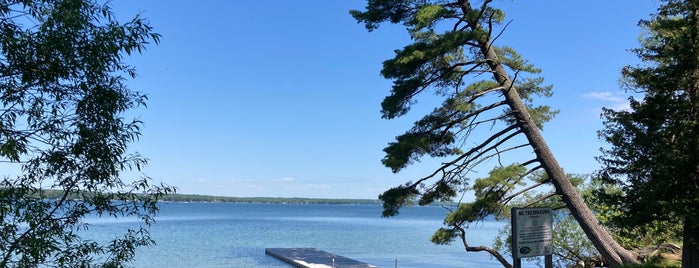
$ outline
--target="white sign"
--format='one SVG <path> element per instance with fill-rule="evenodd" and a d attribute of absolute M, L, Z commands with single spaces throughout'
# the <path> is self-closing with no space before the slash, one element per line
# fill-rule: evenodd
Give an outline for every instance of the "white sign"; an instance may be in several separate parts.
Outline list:
<path fill-rule="evenodd" d="M 550 208 L 512 208 L 512 250 L 514 258 L 518 258 L 531 257 L 545 255 L 551 255 L 553 251 L 552 222 L 552 212 Z"/>

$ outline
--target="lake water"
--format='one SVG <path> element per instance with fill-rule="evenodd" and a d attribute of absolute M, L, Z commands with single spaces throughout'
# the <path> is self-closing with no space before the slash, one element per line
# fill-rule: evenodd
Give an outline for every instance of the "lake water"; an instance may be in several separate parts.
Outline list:
<path fill-rule="evenodd" d="M 486 252 L 466 253 L 462 244 L 436 245 L 429 241 L 433 232 L 441 226 L 446 210 L 440 207 L 414 207 L 402 210 L 400 216 L 389 218 L 380 217 L 382 208 L 376 205 L 260 204 L 237 203 L 163 203 L 155 225 L 150 229 L 157 246 L 137 249 L 135 267 L 242 267 L 251 268 L 272 267 L 287 268 L 291 266 L 264 254 L 264 249 L 270 247 L 312 247 L 382 267 L 394 267 L 396 258 L 401 268 L 503 267 Z M 487 221 L 470 227 L 468 240 L 471 245 L 491 245 L 499 230 L 504 226 L 503 222 Z M 89 219 L 91 235 L 108 238 L 134 222 L 124 218 L 118 221 L 97 219 Z M 536 267 L 530 263 L 524 267 Z"/>

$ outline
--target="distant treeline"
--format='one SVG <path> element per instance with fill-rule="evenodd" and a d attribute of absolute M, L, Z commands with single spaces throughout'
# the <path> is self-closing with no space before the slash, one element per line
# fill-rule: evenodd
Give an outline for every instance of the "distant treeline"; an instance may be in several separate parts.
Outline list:
<path fill-rule="evenodd" d="M 204 195 L 182 194 L 174 194 L 163 197 L 161 201 L 180 202 L 226 202 L 249 203 L 279 203 L 302 204 L 381 204 L 380 200 L 364 199 L 337 199 L 315 198 L 291 198 L 269 197 L 234 197 L 214 196 Z"/>
<path fill-rule="evenodd" d="M 381 204 L 380 200 L 364 199 L 337 199 L 315 198 L 292 198 L 270 197 L 237 197 L 215 196 L 206 195 L 184 194 L 172 194 L 162 197 L 160 200 L 164 202 L 226 202 L 249 203 L 278 203 L 301 204 Z M 53 199 L 62 198 L 64 191 L 58 190 L 43 190 L 39 193 L 31 194 L 32 198 Z M 69 199 L 80 199 L 81 197 L 76 194 L 71 194 L 66 197 Z"/>
<path fill-rule="evenodd" d="M 159 199 L 163 202 L 218 202 L 241 203 L 267 203 L 290 204 L 357 204 L 382 205 L 382 201 L 375 199 L 343 199 L 321 198 L 304 198 L 296 197 L 292 198 L 272 197 L 232 197 L 189 194 L 170 194 Z M 60 190 L 42 190 L 40 194 L 36 193 L 31 196 L 35 198 L 52 199 L 62 198 L 64 192 Z M 458 203 L 438 202 L 429 205 L 438 206 L 454 206 Z M 76 194 L 72 194 L 67 197 L 69 199 L 80 199 L 81 197 Z"/>

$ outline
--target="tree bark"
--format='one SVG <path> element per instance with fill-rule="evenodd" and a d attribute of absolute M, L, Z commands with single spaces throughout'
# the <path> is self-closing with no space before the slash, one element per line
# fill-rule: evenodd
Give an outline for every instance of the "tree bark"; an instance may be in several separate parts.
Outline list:
<path fill-rule="evenodd" d="M 537 157 L 553 184 L 557 193 L 561 195 L 565 204 L 593 244 L 605 260 L 616 268 L 626 263 L 637 263 L 636 255 L 620 246 L 606 229 L 600 225 L 598 221 L 575 188 L 566 176 L 535 124 L 522 101 L 517 91 L 504 68 L 500 64 L 497 56 L 489 42 L 481 44 L 481 49 L 488 59 L 491 67 L 498 82 L 506 87 L 503 93 L 523 132 L 532 146 Z"/>
<path fill-rule="evenodd" d="M 495 258 L 502 264 L 504 268 L 513 268 L 513 265 L 509 263 L 505 257 L 501 255 L 498 251 L 492 248 L 484 246 L 478 246 L 474 247 L 469 245 L 466 240 L 466 231 L 462 228 L 457 226 L 456 228 L 460 231 L 459 235 L 464 246 L 467 252 L 478 252 L 483 251 L 488 252 L 491 256 Z"/>
<path fill-rule="evenodd" d="M 533 148 L 534 152 L 553 184 L 557 193 L 561 195 L 564 202 L 589 239 L 605 260 L 613 267 L 619 267 L 626 263 L 638 263 L 636 255 L 620 246 L 606 229 L 600 224 L 579 193 L 568 179 L 545 141 L 514 86 L 513 82 L 504 68 L 500 63 L 499 59 L 489 40 L 481 40 L 479 44 L 479 49 L 486 59 L 496 81 L 504 87 L 502 91 L 507 103 L 514 113 L 517 122 Z M 462 0 L 462 4 L 467 10 L 471 9 L 469 1 Z M 472 25 L 480 27 L 478 21 L 467 21 Z"/>
<path fill-rule="evenodd" d="M 683 235 L 682 258 L 682 268 L 694 268 L 699 267 L 699 223 L 690 219 L 686 219 L 684 222 Z"/>
<path fill-rule="evenodd" d="M 682 264 L 682 268 L 694 268 L 699 267 L 699 218 L 696 212 L 688 214 L 684 220 L 683 227 Z M 693 81 L 689 90 L 690 101 L 693 107 L 692 115 L 695 122 L 693 132 L 692 146 L 695 150 L 692 154 L 692 162 L 694 165 L 694 174 L 690 174 L 690 179 L 687 187 L 694 188 L 690 193 L 696 191 L 699 186 L 699 156 L 697 152 L 699 152 L 699 138 L 697 135 L 699 132 L 699 124 L 696 124 L 696 120 L 699 120 L 699 63 L 694 61 L 692 76 Z M 692 13 L 691 20 L 694 27 L 691 28 L 692 55 L 694 59 L 699 59 L 699 4 L 695 1 L 688 1 L 689 7 Z"/>

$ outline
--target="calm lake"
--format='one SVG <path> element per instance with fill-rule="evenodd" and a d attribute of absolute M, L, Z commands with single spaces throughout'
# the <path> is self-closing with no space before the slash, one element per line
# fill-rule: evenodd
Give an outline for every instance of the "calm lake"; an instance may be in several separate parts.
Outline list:
<path fill-rule="evenodd" d="M 251 268 L 272 267 L 287 268 L 292 267 L 263 253 L 266 247 L 307 247 L 316 248 L 386 268 L 395 267 L 396 257 L 400 268 L 436 268 L 469 267 L 490 268 L 503 267 L 485 252 L 466 253 L 461 244 L 447 245 L 435 245 L 429 241 L 432 233 L 442 225 L 442 220 L 447 211 L 440 207 L 413 207 L 402 210 L 399 216 L 391 218 L 382 218 L 380 205 L 332 205 L 221 203 L 163 203 L 155 225 L 151 228 L 151 234 L 157 242 L 157 246 L 138 249 L 135 267 L 242 267 Z M 89 219 L 91 226 L 88 234 L 97 238 L 110 238 L 134 222 L 128 219 Z M 486 221 L 470 227 L 469 240 L 470 245 L 491 245 L 499 230 L 504 226 L 504 222 Z M 527 263 L 524 267 L 537 267 Z"/>

